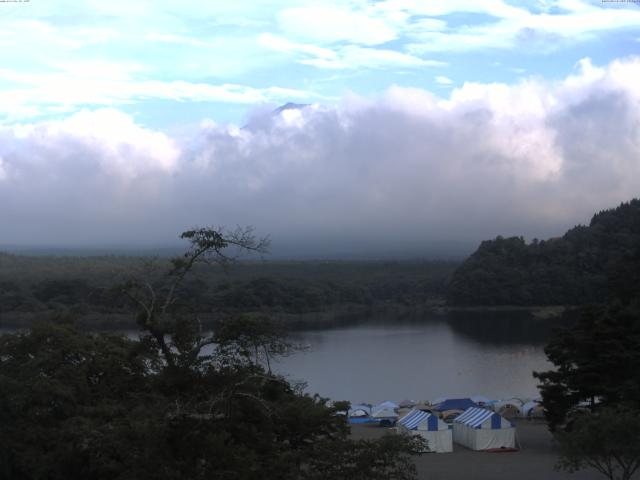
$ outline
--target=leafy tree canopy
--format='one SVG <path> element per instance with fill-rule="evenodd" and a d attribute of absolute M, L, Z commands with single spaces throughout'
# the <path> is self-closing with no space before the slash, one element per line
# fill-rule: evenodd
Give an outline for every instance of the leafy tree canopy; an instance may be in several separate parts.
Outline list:
<path fill-rule="evenodd" d="M 30 331 L 0 336 L 0 477 L 14 480 L 133 479 L 147 478 L 162 480 L 195 479 L 346 479 L 359 478 L 412 480 L 417 472 L 409 454 L 425 449 L 418 437 L 392 436 L 376 441 L 352 441 L 344 416 L 337 413 L 347 408 L 343 401 L 332 405 L 327 399 L 310 395 L 269 370 L 269 357 L 286 353 L 289 347 L 285 338 L 266 317 L 230 317 L 212 333 L 203 332 L 197 318 L 175 307 L 180 284 L 201 259 L 225 264 L 230 258 L 225 250 L 230 244 L 244 250 L 260 250 L 263 244 L 242 230 L 238 236 L 198 230 L 185 234 L 192 246 L 185 256 L 175 261 L 164 282 L 152 284 L 140 276 L 121 286 L 136 308 L 141 334 L 137 340 L 114 334 L 85 333 L 64 319 L 34 326 Z"/>
<path fill-rule="evenodd" d="M 449 285 L 447 296 L 448 302 L 455 305 L 583 305 L 595 302 L 603 302 L 613 297 L 623 297 L 626 301 L 640 293 L 640 199 L 635 199 L 614 209 L 602 211 L 593 216 L 589 226 L 576 226 L 561 237 L 540 241 L 535 239 L 528 245 L 522 237 L 503 238 L 499 236 L 494 240 L 482 242 L 478 249 L 456 270 Z"/>
<path fill-rule="evenodd" d="M 595 413 L 586 413 L 577 419 L 571 432 L 558 433 L 556 437 L 559 442 L 561 453 L 560 461 L 558 466 L 571 472 L 575 472 L 587 466 L 595 469 L 611 480 L 629 480 L 640 467 L 640 417 L 637 410 L 632 410 L 622 407 L 607 407 Z"/>

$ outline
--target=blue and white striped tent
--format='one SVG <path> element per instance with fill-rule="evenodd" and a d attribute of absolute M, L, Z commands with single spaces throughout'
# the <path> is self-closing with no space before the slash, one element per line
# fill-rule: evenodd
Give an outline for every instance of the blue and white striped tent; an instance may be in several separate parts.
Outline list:
<path fill-rule="evenodd" d="M 454 423 L 461 423 L 473 428 L 482 428 L 483 423 L 489 419 L 491 420 L 490 427 L 492 429 L 498 429 L 502 428 L 503 422 L 510 427 L 511 423 L 507 420 L 503 418 L 498 414 L 490 410 L 474 407 L 468 409 L 456 418 L 454 419 Z"/>
<path fill-rule="evenodd" d="M 455 442 L 474 450 L 484 450 L 496 448 L 515 448 L 515 428 L 509 421 L 492 411 L 481 408 L 470 408 L 453 420 L 453 438 Z"/>
<path fill-rule="evenodd" d="M 427 451 L 440 453 L 453 451 L 452 441 L 452 433 L 447 424 L 445 423 L 435 415 L 421 410 L 414 409 L 397 422 L 398 431 L 416 435 L 420 435 L 426 439 L 428 444 Z"/>
<path fill-rule="evenodd" d="M 438 418 L 428 412 L 415 409 L 413 409 L 397 423 L 409 430 L 416 430 L 420 426 L 422 430 L 427 430 L 434 431 L 438 430 Z"/>

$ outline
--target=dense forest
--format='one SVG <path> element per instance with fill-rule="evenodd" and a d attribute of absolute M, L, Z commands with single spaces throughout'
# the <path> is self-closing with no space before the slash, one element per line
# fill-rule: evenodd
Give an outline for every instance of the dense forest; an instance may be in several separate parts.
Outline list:
<path fill-rule="evenodd" d="M 478 249 L 456 270 L 449 285 L 447 296 L 448 304 L 455 305 L 578 305 L 605 302 L 610 297 L 613 289 L 620 295 L 629 297 L 636 293 L 640 282 L 640 200 L 634 199 L 613 209 L 602 211 L 594 215 L 588 226 L 576 226 L 559 238 L 540 241 L 536 239 L 527 244 L 522 237 L 503 238 L 499 236 L 494 240 L 482 242 Z"/>
<path fill-rule="evenodd" d="M 279 324 L 265 315 L 230 315 L 218 322 L 214 331 L 204 333 L 196 311 L 189 312 L 177 301 L 182 295 L 180 288 L 200 264 L 226 266 L 228 246 L 236 245 L 246 251 L 261 252 L 265 243 L 246 230 L 236 233 L 205 228 L 186 231 L 180 236 L 192 245 L 184 255 L 167 261 L 169 268 L 153 277 L 133 275 L 117 289 L 130 300 L 139 335 L 134 339 L 118 333 L 97 333 L 78 328 L 63 310 L 55 321 L 35 322 L 30 329 L 0 334 L 0 478 L 13 480 L 136 479 L 179 480 L 184 479 L 257 480 L 261 479 L 304 480 L 415 480 L 417 471 L 410 455 L 423 451 L 427 444 L 415 436 L 387 435 L 379 439 L 359 440 L 351 438 L 345 414 L 350 404 L 307 394 L 303 383 L 293 383 L 271 371 L 272 359 L 297 351 Z"/>
<path fill-rule="evenodd" d="M 457 264 L 443 261 L 369 262 L 329 261 L 242 261 L 227 269 L 198 264 L 191 277 L 180 286 L 180 306 L 186 311 L 197 311 L 205 322 L 221 313 L 260 312 L 285 317 L 292 322 L 317 322 L 343 315 L 355 315 L 383 305 L 411 307 L 417 305 L 443 304 L 446 293 L 446 286 Z M 0 326 L 14 326 L 30 324 L 32 320 L 56 312 L 64 311 L 87 323 L 101 328 L 126 327 L 131 321 L 129 300 L 117 288 L 133 276 L 144 277 L 153 283 L 168 266 L 170 260 L 164 257 L 104 256 L 81 257 L 65 256 L 31 256 L 0 253 Z"/>

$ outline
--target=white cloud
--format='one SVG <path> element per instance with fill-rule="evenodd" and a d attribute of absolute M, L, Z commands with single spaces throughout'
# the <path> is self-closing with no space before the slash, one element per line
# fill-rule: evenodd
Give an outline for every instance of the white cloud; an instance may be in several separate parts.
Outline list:
<path fill-rule="evenodd" d="M 601 32 L 640 27 L 640 11 L 631 5 L 619 4 L 615 6 L 573 0 L 550 2 L 528 9 L 525 4 L 515 6 L 501 0 L 482 1 L 450 0 L 386 0 L 374 3 L 354 0 L 348 3 L 327 3 L 321 7 L 310 6 L 285 9 L 279 13 L 280 28 L 286 36 L 307 41 L 324 46 L 338 42 L 370 46 L 380 45 L 391 40 L 400 40 L 409 53 L 420 55 L 431 52 L 463 52 L 489 48 L 511 49 L 524 47 L 538 51 L 558 48 L 563 43 L 572 43 L 593 39 Z M 468 22 L 450 25 L 448 16 L 454 14 L 486 14 L 490 19 L 480 21 L 472 19 Z"/>
<path fill-rule="evenodd" d="M 346 1 L 218 2 L 184 5 L 169 1 L 127 3 L 123 0 L 76 2 L 61 0 L 54 5 L 39 1 L 26 8 L 16 8 L 0 20 L 0 45 L 3 56 L 0 101 L 3 106 L 4 122 L 99 106 L 115 106 L 152 99 L 240 103 L 287 101 L 285 95 L 310 101 L 322 98 L 323 93 L 335 94 L 336 82 L 326 82 L 324 70 L 343 70 L 343 90 L 357 90 L 386 82 L 406 81 L 394 75 L 445 65 L 442 53 L 498 49 L 523 49 L 536 55 L 626 29 L 632 42 L 640 25 L 640 10 L 630 3 L 614 5 L 573 0 L 530 2 L 439 0 L 352 0 Z"/>
<path fill-rule="evenodd" d="M 8 176 L 8 175 L 4 167 L 4 162 L 1 156 L 0 159 L 0 181 L 5 180 Z"/>
<path fill-rule="evenodd" d="M 451 79 L 445 76 L 436 76 L 435 79 L 436 83 L 440 84 L 441 85 L 450 85 L 453 83 Z"/>
<path fill-rule="evenodd" d="M 138 177 L 150 174 L 172 174 L 178 167 L 177 163 L 180 152 L 175 142 L 164 134 L 138 126 L 130 116 L 113 109 L 99 109 L 94 111 L 80 111 L 63 120 L 13 126 L 0 129 L 0 136 L 4 141 L 4 163 L 17 173 L 15 174 L 27 180 L 32 172 L 38 175 L 73 175 L 78 171 L 88 173 L 93 176 L 104 174 L 126 180 L 132 180 Z M 29 158 L 15 158 L 24 148 L 29 152 Z"/>
<path fill-rule="evenodd" d="M 255 111 L 245 129 L 207 122 L 178 143 L 165 134 L 141 127 L 126 115 L 110 110 L 86 112 L 61 121 L 0 128 L 0 204 L 0 222 L 13 224 L 0 235 L 0 243 L 16 243 L 38 238 L 41 243 L 74 242 L 81 233 L 84 241 L 101 243 L 138 241 L 169 242 L 181 229 L 198 224 L 251 224 L 273 235 L 275 247 L 296 243 L 306 245 L 307 251 L 398 252 L 419 253 L 453 238 L 473 242 L 499 235 L 557 236 L 575 223 L 587 221 L 593 212 L 639 195 L 640 187 L 640 111 L 639 58 L 627 58 L 602 67 L 583 59 L 572 76 L 554 83 L 532 78 L 513 85 L 465 83 L 443 101 L 426 90 L 394 87 L 376 101 L 348 96 L 336 107 L 315 106 L 274 115 L 271 110 Z"/>
<path fill-rule="evenodd" d="M 349 9 L 344 6 L 327 4 L 322 6 L 309 6 L 283 9 L 277 16 L 280 28 L 292 37 L 323 43 L 331 43 L 343 41 L 364 45 L 378 45 L 397 38 L 397 34 L 383 18 L 377 18 L 361 10 Z"/>
<path fill-rule="evenodd" d="M 437 31 L 441 31 L 446 30 L 447 26 L 447 22 L 443 20 L 439 19 L 431 18 L 418 18 L 418 19 L 409 23 L 406 27 L 405 31 L 408 33 L 414 32 Z"/>
<path fill-rule="evenodd" d="M 499 18 L 517 18 L 527 15 L 527 10 L 515 7 L 500 0 L 491 0 L 479 2 L 471 0 L 431 0 L 427 2 L 420 0 L 387 0 L 376 4 L 376 9 L 385 13 L 397 11 L 403 11 L 410 15 L 423 16 L 431 16 L 440 17 L 455 13 L 482 13 Z"/>
<path fill-rule="evenodd" d="M 418 57 L 393 50 L 389 50 L 376 48 L 367 48 L 355 46 L 346 46 L 338 50 L 336 57 L 332 58 L 321 57 L 301 60 L 301 63 L 315 66 L 319 68 L 336 69 L 384 68 L 401 67 L 413 68 L 418 67 L 438 67 L 447 66 L 446 62 L 431 60 L 426 60 Z"/>
<path fill-rule="evenodd" d="M 166 81 L 146 79 L 147 74 L 144 68 L 140 66 L 98 61 L 52 64 L 51 67 L 56 69 L 45 74 L 26 73 L 0 68 L 0 81 L 9 82 L 13 85 L 0 90 L 0 99 L 3 103 L 5 122 L 45 115 L 57 109 L 61 111 L 70 111 L 90 105 L 111 106 L 139 102 L 150 99 L 165 99 L 177 101 L 216 102 L 255 104 L 291 99 L 317 99 L 322 97 L 310 91 L 274 86 L 258 88 L 230 83 L 216 84 L 191 82 L 180 80 L 170 80 Z"/>
<path fill-rule="evenodd" d="M 322 58 L 331 60 L 336 58 L 337 54 L 332 49 L 320 47 L 316 45 L 303 43 L 295 43 L 283 37 L 268 33 L 264 33 L 259 35 L 257 40 L 259 44 L 276 51 L 293 54 L 300 54 L 305 56 L 309 56 L 322 59 Z"/>
<path fill-rule="evenodd" d="M 414 68 L 419 67 L 437 67 L 446 66 L 445 62 L 432 60 L 428 60 L 393 50 L 363 47 L 351 45 L 329 48 L 321 47 L 310 44 L 292 42 L 283 37 L 266 33 L 258 36 L 258 42 L 268 48 L 296 56 L 299 63 L 324 69 L 351 70 L 366 68 L 374 69 L 400 67 Z"/>
<path fill-rule="evenodd" d="M 75 24 L 64 26 L 58 26 L 44 19 L 33 18 L 5 17 L 0 24 L 0 38 L 10 38 L 13 49 L 20 50 L 26 47 L 40 46 L 34 53 L 36 57 L 43 51 L 50 51 L 67 52 L 77 50 L 84 47 L 107 43 L 117 39 L 122 35 L 116 29 L 98 25 L 80 27 Z"/>
<path fill-rule="evenodd" d="M 517 48 L 535 49 L 544 51 L 559 48 L 562 44 L 578 42 L 595 38 L 597 34 L 606 31 L 614 31 L 626 28 L 640 28 L 640 10 L 632 7 L 612 8 L 604 4 L 597 5 L 578 1 L 559 2 L 557 7 L 564 9 L 562 13 L 531 12 L 522 8 L 511 7 L 499 1 L 494 2 L 476 2 L 476 11 L 494 16 L 496 20 L 483 23 L 474 23 L 437 30 L 427 29 L 409 32 L 412 39 L 407 45 L 408 51 L 417 55 L 432 52 L 464 52 L 490 48 L 510 49 Z M 431 13 L 444 15 L 458 11 L 473 11 L 468 4 L 458 4 L 454 2 L 441 10 L 431 8 Z M 423 7 L 413 5 L 412 12 L 424 11 Z"/>
<path fill-rule="evenodd" d="M 182 35 L 154 33 L 152 33 L 145 35 L 145 39 L 150 41 L 173 44 L 186 45 L 200 47 L 206 47 L 212 45 L 208 42 L 194 38 Z"/>

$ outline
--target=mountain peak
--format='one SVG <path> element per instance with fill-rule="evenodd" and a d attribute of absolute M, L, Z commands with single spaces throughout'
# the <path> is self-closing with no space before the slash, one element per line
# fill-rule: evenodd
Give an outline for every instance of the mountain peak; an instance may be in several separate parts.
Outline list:
<path fill-rule="evenodd" d="M 309 104 L 301 104 L 290 102 L 287 103 L 277 108 L 273 111 L 274 114 L 278 114 L 286 110 L 291 110 L 295 109 L 298 110 L 303 109 L 311 105 Z"/>

